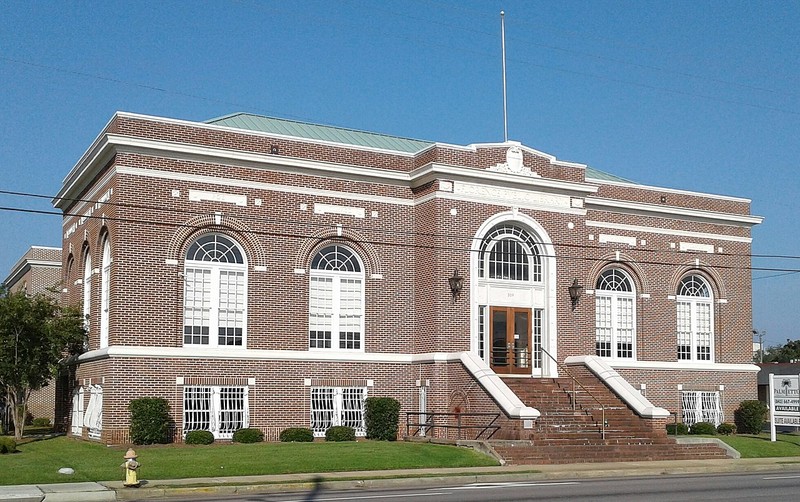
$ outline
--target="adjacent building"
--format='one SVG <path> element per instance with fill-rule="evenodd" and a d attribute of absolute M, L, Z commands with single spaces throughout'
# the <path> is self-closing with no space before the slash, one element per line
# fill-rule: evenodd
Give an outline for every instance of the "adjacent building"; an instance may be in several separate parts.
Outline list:
<path fill-rule="evenodd" d="M 179 439 L 188 430 L 207 429 L 223 440 L 240 427 L 260 427 L 273 440 L 284 427 L 310 427 L 320 436 L 331 425 L 350 425 L 363 435 L 363 400 L 370 395 L 398 398 L 404 413 L 500 412 L 501 437 L 512 438 L 537 420 L 539 411 L 519 399 L 507 383 L 561 376 L 569 365 L 584 365 L 617 381 L 617 391 L 638 402 L 638 414 L 663 422 L 671 412 L 686 422 L 730 420 L 740 400 L 756 398 L 756 366 L 752 364 L 750 252 L 752 227 L 762 219 L 751 215 L 749 199 L 642 185 L 572 162 L 565 162 L 517 142 L 453 145 L 240 113 L 202 123 L 117 112 L 67 176 L 54 204 L 63 211 L 64 301 L 83 306 L 89 330 L 88 350 L 76 362 L 71 414 L 72 434 L 111 443 L 128 441 L 128 401 L 143 395 L 169 400 Z"/>
<path fill-rule="evenodd" d="M 24 291 L 31 295 L 42 294 L 58 299 L 60 295 L 62 275 L 62 253 L 59 247 L 31 246 L 17 262 L 3 282 L 8 291 L 13 292 Z M 32 392 L 28 401 L 28 412 L 32 418 L 48 418 L 53 424 L 57 414 L 56 410 L 57 392 L 54 381 L 41 389 Z M 4 401 L 4 396 L 0 396 L 0 424 L 9 429 L 12 423 L 11 410 L 6 408 Z"/>

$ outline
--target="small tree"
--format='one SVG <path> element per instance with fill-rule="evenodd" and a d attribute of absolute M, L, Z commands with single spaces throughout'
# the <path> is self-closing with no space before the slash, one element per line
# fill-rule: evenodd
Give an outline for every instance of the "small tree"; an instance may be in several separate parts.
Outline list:
<path fill-rule="evenodd" d="M 747 434 L 758 434 L 762 432 L 766 419 L 768 409 L 766 404 L 757 400 L 746 400 L 741 402 L 739 407 L 734 412 L 734 420 L 737 432 Z"/>
<path fill-rule="evenodd" d="M 145 397 L 132 400 L 129 404 L 128 408 L 130 412 L 130 424 L 129 431 L 131 442 L 138 445 L 149 444 L 163 444 L 169 442 L 168 434 L 171 423 L 169 403 L 162 398 Z"/>
<path fill-rule="evenodd" d="M 28 400 L 32 391 L 41 389 L 57 374 L 60 364 L 67 356 L 79 354 L 82 350 L 85 333 L 82 317 L 77 309 L 59 306 L 55 300 L 42 294 L 30 296 L 23 291 L 11 293 L 4 289 L 0 291 L 0 386 L 12 411 L 16 440 L 22 439 Z"/>
<path fill-rule="evenodd" d="M 399 420 L 400 403 L 396 399 L 389 397 L 370 397 L 365 400 L 365 415 L 366 437 L 369 439 L 373 439 L 393 441 L 397 439 Z"/>

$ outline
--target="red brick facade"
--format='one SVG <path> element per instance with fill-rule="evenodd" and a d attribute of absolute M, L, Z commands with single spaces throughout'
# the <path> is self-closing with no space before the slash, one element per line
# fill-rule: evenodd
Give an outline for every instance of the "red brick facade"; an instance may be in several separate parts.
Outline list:
<path fill-rule="evenodd" d="M 634 357 L 608 361 L 636 388 L 645 383 L 646 395 L 655 405 L 679 413 L 679 385 L 685 390 L 721 391 L 727 420 L 740 400 L 756 398 L 756 367 L 751 365 L 750 228 L 761 220 L 749 215 L 749 200 L 648 187 L 607 177 L 514 143 L 461 146 L 433 144 L 414 153 L 128 114 L 116 114 L 66 179 L 55 205 L 64 211 L 65 302 L 84 305 L 84 262 L 90 253 L 89 349 L 77 365 L 75 386 L 98 385 L 103 389 L 101 439 L 110 443 L 127 441 L 129 400 L 146 395 L 168 399 L 179 431 L 182 426 L 184 385 L 247 385 L 250 423 L 274 439 L 282 428 L 309 425 L 311 389 L 316 386 L 367 387 L 367 395 L 397 397 L 404 412 L 418 412 L 419 386 L 428 384 L 427 411 L 498 411 L 500 407 L 456 358 L 464 351 L 492 359 L 480 350 L 491 342 L 489 316 L 480 321 L 481 309 L 504 306 L 542 312 L 542 346 L 560 362 L 570 355 L 595 355 L 595 283 L 608 268 L 623 270 L 632 280 L 635 293 Z M 242 347 L 194 347 L 184 345 L 185 258 L 188 248 L 201 234 L 220 233 L 240 245 L 246 262 L 246 326 Z M 317 252 L 333 242 L 349 247 L 363 264 L 363 350 L 309 350 L 310 263 Z M 478 278 L 481 239 L 497 223 L 521 227 L 537 244 L 543 265 L 543 279 L 519 285 Z M 698 275 L 710 288 L 713 338 L 708 361 L 677 361 L 676 297 L 682 278 Z M 555 376 L 560 370 L 542 354 L 544 364 L 526 377 Z M 103 274 L 107 272 L 107 344 L 102 338 Z M 461 293 L 453 295 L 447 282 L 456 268 L 464 279 Z M 568 289 L 576 278 L 585 291 L 573 306 Z M 110 246 L 110 264 L 103 259 L 104 242 Z"/>

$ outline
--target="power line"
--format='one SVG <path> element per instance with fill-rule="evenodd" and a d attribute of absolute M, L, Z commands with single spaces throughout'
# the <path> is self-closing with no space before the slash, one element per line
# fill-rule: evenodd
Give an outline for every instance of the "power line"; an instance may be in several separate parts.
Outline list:
<path fill-rule="evenodd" d="M 421 232 L 413 230 L 403 230 L 367 227 L 352 225 L 349 227 L 362 232 L 417 237 L 450 238 L 476 240 L 480 240 L 480 237 L 457 234 L 433 232 Z M 101 203 L 117 207 L 157 211 L 194 216 L 208 215 L 208 211 L 173 208 L 169 208 L 162 206 L 152 206 L 141 204 L 114 202 L 108 200 Z M 302 225 L 321 228 L 328 228 L 330 224 L 287 219 L 268 218 L 246 215 L 237 215 L 236 217 L 241 220 L 263 223 L 294 225 Z M 778 259 L 800 259 L 800 256 L 756 254 L 718 252 L 713 254 L 719 257 Z M 52 200 L 57 197 L 50 195 L 13 191 L 0 189 L 0 195 L 9 195 L 32 198 Z M 607 250 L 607 247 L 596 245 L 561 243 L 552 241 L 548 243 L 540 243 L 582 249 Z M 631 252 L 642 252 L 684 254 L 686 253 L 673 248 L 664 250 L 639 247 Z M 75 203 L 98 204 L 99 200 L 76 198 L 63 198 L 59 200 L 65 200 Z"/>
<path fill-rule="evenodd" d="M 131 218 L 88 215 L 77 213 L 62 212 L 55 210 L 38 210 L 0 206 L 0 211 L 4 211 L 59 216 L 69 216 L 90 219 L 98 219 L 109 221 L 174 228 L 205 229 L 207 225 L 198 225 Z M 426 249 L 446 251 L 479 252 L 469 247 L 459 247 L 442 245 L 399 242 L 390 242 L 385 240 L 359 239 L 358 243 L 394 247 L 405 247 L 417 249 Z M 712 268 L 716 269 L 800 273 L 800 269 L 789 269 L 766 267 L 740 266 L 723 265 L 719 264 L 713 265 L 702 264 L 698 268 Z M 307 239 L 320 238 L 316 235 L 287 232 L 280 232 L 250 229 L 245 231 L 235 230 L 239 232 L 262 236 Z M 590 262 L 596 262 L 604 258 L 596 257 L 561 255 L 547 255 L 540 252 L 539 256 L 557 259 Z M 675 267 L 678 263 L 639 259 L 634 261 L 638 264 Z M 552 243 L 554 246 L 583 248 L 601 250 L 607 250 L 607 248 Z M 474 238 L 460 236 L 461 239 L 471 240 Z M 330 224 L 322 226 L 330 228 Z M 426 237 L 442 237 L 434 235 Z M 358 230 L 358 227 L 350 227 Z M 296 222 L 302 224 L 305 222 Z"/>

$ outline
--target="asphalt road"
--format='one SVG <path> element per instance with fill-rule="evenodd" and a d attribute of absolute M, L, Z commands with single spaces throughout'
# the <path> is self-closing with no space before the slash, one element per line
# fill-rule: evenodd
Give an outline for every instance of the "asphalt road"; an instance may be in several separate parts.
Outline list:
<path fill-rule="evenodd" d="M 202 500 L 213 501 L 282 502 L 341 502 L 345 501 L 368 502 L 441 502 L 554 501 L 560 500 L 601 502 L 648 501 L 749 501 L 759 500 L 782 501 L 800 500 L 800 474 L 782 471 L 771 473 L 749 473 L 692 475 L 688 476 L 666 475 L 655 477 L 633 477 L 617 478 L 470 484 L 454 486 L 396 490 L 327 490 L 319 488 L 311 491 L 280 494 L 247 495 L 221 498 L 212 497 Z"/>

